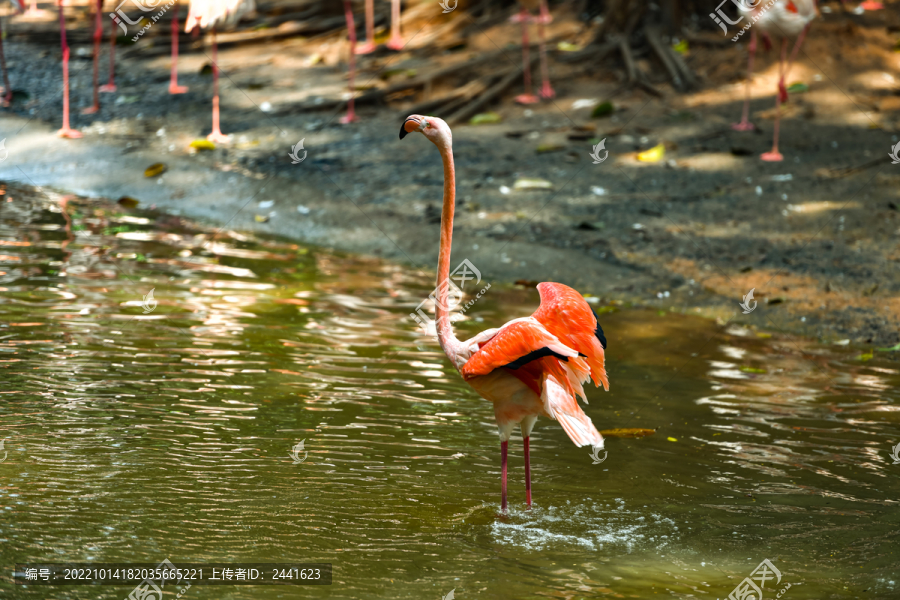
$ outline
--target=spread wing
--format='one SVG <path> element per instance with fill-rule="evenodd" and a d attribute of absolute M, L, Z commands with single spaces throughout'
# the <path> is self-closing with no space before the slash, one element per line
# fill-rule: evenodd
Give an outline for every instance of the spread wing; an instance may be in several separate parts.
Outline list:
<path fill-rule="evenodd" d="M 570 287 L 557 283 L 544 282 L 537 285 L 541 300 L 540 308 L 533 314 L 533 318 L 543 325 L 546 331 L 566 346 L 575 350 L 583 357 L 590 369 L 589 376 L 597 386 L 602 384 L 605 390 L 609 389 L 608 378 L 605 369 L 605 350 L 607 341 L 596 315 L 581 294 Z"/>

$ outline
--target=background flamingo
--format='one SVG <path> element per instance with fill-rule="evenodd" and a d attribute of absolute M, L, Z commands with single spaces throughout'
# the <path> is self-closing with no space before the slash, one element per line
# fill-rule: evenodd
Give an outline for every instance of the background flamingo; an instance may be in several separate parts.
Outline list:
<path fill-rule="evenodd" d="M 550 85 L 546 51 L 544 25 L 551 22 L 552 18 L 549 13 L 546 0 L 519 0 L 521 9 L 519 14 L 512 17 L 511 21 L 521 23 L 522 29 L 523 72 L 525 92 L 516 97 L 515 101 L 521 104 L 533 104 L 539 102 L 539 98 L 532 93 L 530 53 L 530 44 L 528 32 L 528 23 L 532 21 L 538 23 L 540 61 L 542 78 L 541 97 L 549 99 L 555 96 L 555 92 Z M 536 9 L 540 10 L 537 18 L 532 17 L 531 12 Z"/>
<path fill-rule="evenodd" d="M 102 37 L 102 26 L 101 17 L 103 0 L 96 0 L 94 8 L 94 16 L 93 53 L 93 102 L 91 106 L 81 110 L 82 114 L 93 114 L 99 111 L 99 70 L 100 48 Z"/>
<path fill-rule="evenodd" d="M 61 37 L 63 80 L 63 119 L 62 128 L 56 133 L 61 137 L 74 139 L 83 137 L 81 133 L 71 128 L 69 118 L 69 78 L 68 67 L 70 50 L 66 38 L 66 34 L 63 4 L 63 0 L 58 0 L 58 5 Z"/>
<path fill-rule="evenodd" d="M 763 35 L 768 44 L 770 37 L 781 38 L 781 53 L 779 65 L 779 77 L 772 151 L 760 155 L 762 160 L 773 162 L 782 161 L 783 157 L 778 149 L 780 122 L 780 105 L 788 100 L 788 95 L 785 81 L 807 32 L 810 24 L 817 14 L 815 0 L 776 0 L 775 4 L 764 11 L 761 4 L 750 10 L 740 10 L 748 20 L 759 16 L 750 31 L 751 39 L 749 46 L 748 73 L 744 106 L 740 123 L 733 124 L 733 128 L 740 131 L 752 130 L 754 126 L 749 121 L 750 88 L 753 70 L 753 63 L 757 45 L 757 35 Z M 796 41 L 789 60 L 787 58 L 787 47 L 789 38 L 795 37 Z"/>
<path fill-rule="evenodd" d="M 355 65 L 356 43 L 356 36 L 354 20 L 352 12 L 352 6 L 350 0 L 344 0 L 345 16 L 347 24 L 350 41 L 349 60 L 349 84 L 350 97 L 348 103 L 348 111 L 346 115 L 340 119 L 340 123 L 347 124 L 356 121 L 354 109 L 355 98 L 354 97 L 355 92 L 354 87 Z"/>
<path fill-rule="evenodd" d="M 378 47 L 375 42 L 374 25 L 374 0 L 365 0 L 366 42 L 356 47 L 355 54 L 368 54 L 374 51 Z M 401 9 L 400 0 L 391 0 L 391 34 L 389 40 L 386 45 L 390 49 L 399 51 L 405 46 L 400 31 L 400 17 Z"/>
<path fill-rule="evenodd" d="M 606 340 L 596 316 L 583 297 L 574 289 L 558 283 L 542 283 L 537 286 L 541 300 L 540 308 L 531 316 L 510 321 L 500 328 L 483 331 L 467 341 L 461 342 L 455 337 L 450 320 L 448 301 L 448 284 L 455 203 L 455 172 L 452 151 L 452 135 L 449 126 L 440 118 L 410 115 L 401 127 L 400 138 L 418 130 L 437 146 L 442 159 L 444 171 L 444 191 L 437 279 L 436 326 L 441 348 L 466 381 L 479 395 L 493 403 L 501 441 L 501 507 L 504 512 L 507 507 L 506 481 L 508 440 L 516 424 L 521 424 L 524 447 L 527 506 L 531 505 L 530 459 L 529 442 L 530 434 L 539 414 L 557 420 L 574 443 L 579 447 L 589 444 L 602 450 L 603 438 L 577 403 L 576 394 L 586 400 L 582 384 L 590 379 L 608 390 L 608 379 L 604 368 Z"/>
<path fill-rule="evenodd" d="M 255 10 L 255 0 L 191 0 L 185 31 L 189 32 L 198 26 L 203 29 L 212 28 L 212 60 L 213 82 L 213 104 L 212 131 L 207 137 L 209 141 L 224 143 L 228 141 L 228 136 L 221 134 L 219 118 L 218 70 L 216 32 L 218 26 L 230 26 L 236 24 L 242 16 Z"/>
<path fill-rule="evenodd" d="M 179 31 L 178 20 L 179 4 L 175 3 L 172 9 L 171 38 L 171 52 L 172 60 L 169 90 L 169 94 L 182 94 L 187 92 L 189 88 L 178 84 L 177 70 L 177 66 L 179 46 Z"/>
<path fill-rule="evenodd" d="M 0 68 L 2 68 L 3 74 L 4 92 L 2 98 L 0 98 L 0 105 L 5 107 L 9 105 L 12 100 L 13 92 L 9 81 L 3 46 L 2 33 L 2 27 L 0 27 Z M 7 0 L 13 14 L 23 13 L 24 5 L 21 0 Z"/>

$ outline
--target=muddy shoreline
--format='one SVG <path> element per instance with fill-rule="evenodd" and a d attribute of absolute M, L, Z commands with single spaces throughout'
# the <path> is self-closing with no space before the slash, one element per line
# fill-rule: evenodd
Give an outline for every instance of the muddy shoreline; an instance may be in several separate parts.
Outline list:
<path fill-rule="evenodd" d="M 663 86 L 664 99 L 621 87 L 615 72 L 566 78 L 566 66 L 553 62 L 557 99 L 529 109 L 506 102 L 491 108 L 503 118 L 499 124 L 453 128 L 459 195 L 453 261 L 469 259 L 492 285 L 546 280 L 561 281 L 606 301 L 623 302 L 706 316 L 766 331 L 783 331 L 870 348 L 900 343 L 900 168 L 887 158 L 900 122 L 898 54 L 845 51 L 838 62 L 831 51 L 836 39 L 865 38 L 870 45 L 889 48 L 890 36 L 880 27 L 847 29 L 847 16 L 831 14 L 815 27 L 793 75 L 810 89 L 792 96 L 783 120 L 783 163 L 763 163 L 757 158 L 771 143 L 776 56 L 762 54 L 752 88 L 751 116 L 759 129 L 748 134 L 730 130 L 740 112 L 745 48 L 739 44 L 691 49 L 705 86 L 694 94 L 680 95 Z M 132 52 L 119 64 L 119 92 L 105 96 L 99 115 L 72 117 L 85 138 L 65 141 L 56 137 L 60 107 L 58 51 L 14 41 L 6 47 L 14 89 L 27 89 L 28 97 L 2 112 L 0 132 L 10 156 L 0 164 L 0 179 L 112 200 L 126 195 L 149 207 L 231 229 L 282 235 L 304 243 L 396 261 L 429 272 L 436 264 L 441 188 L 441 165 L 436 150 L 422 138 L 397 139 L 404 104 L 361 108 L 359 124 L 338 126 L 339 111 L 289 114 L 291 104 L 341 94 L 343 64 L 303 66 L 317 46 L 293 41 L 223 50 L 223 131 L 234 134 L 230 145 L 194 153 L 188 146 L 209 132 L 209 77 L 200 73 L 207 60 L 202 52 L 183 56 L 181 82 L 191 90 L 183 96 L 167 95 L 168 60 Z M 90 62 L 75 47 L 73 65 L 73 113 L 90 103 Z M 422 60 L 382 53 L 361 61 L 370 74 Z M 612 101 L 616 110 L 610 117 L 592 120 L 584 99 Z M 666 157 L 655 164 L 637 161 L 635 153 L 663 143 Z M 610 159 L 596 166 L 590 158 L 591 139 L 605 139 Z M 550 189 L 518 190 L 514 184 L 525 177 L 548 181 Z M 759 308 L 743 315 L 739 302 L 752 288 Z M 301 139 L 308 157 L 296 165 L 287 154 Z M 167 166 L 161 177 L 144 177 L 145 169 L 158 162 Z"/>

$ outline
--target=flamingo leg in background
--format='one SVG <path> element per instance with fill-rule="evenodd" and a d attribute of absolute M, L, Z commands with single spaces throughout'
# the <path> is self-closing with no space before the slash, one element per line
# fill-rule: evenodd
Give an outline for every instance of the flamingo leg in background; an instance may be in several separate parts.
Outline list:
<path fill-rule="evenodd" d="M 365 0 L 366 35 L 367 41 L 361 45 L 356 47 L 355 54 L 368 54 L 372 52 L 376 49 L 376 45 L 374 41 L 375 36 L 374 31 L 374 0 Z"/>
<path fill-rule="evenodd" d="M 785 72 L 780 82 L 779 91 L 782 97 L 782 102 L 786 102 L 788 98 L 787 90 L 784 84 L 796 59 L 796 57 L 803 42 L 810 25 L 806 25 L 799 35 L 796 41 L 789 60 L 786 67 Z"/>
<path fill-rule="evenodd" d="M 501 444 L 501 509 L 504 514 L 507 510 L 507 469 L 508 441 L 503 441 Z"/>
<path fill-rule="evenodd" d="M 540 96 L 546 99 L 554 98 L 555 93 L 550 84 L 545 39 L 545 33 L 544 29 L 545 23 L 550 22 L 551 18 L 547 7 L 546 0 L 542 0 L 540 7 L 541 14 L 537 20 L 540 44 L 540 65 L 542 77 L 542 86 Z"/>
<path fill-rule="evenodd" d="M 344 0 L 345 14 L 350 41 L 349 64 L 349 82 L 350 98 L 348 104 L 348 113 L 340 119 L 340 123 L 347 124 L 357 120 L 354 110 L 354 98 L 355 92 L 354 88 L 356 37 L 355 27 L 350 0 Z"/>
<path fill-rule="evenodd" d="M 82 114 L 96 114 L 99 110 L 99 70 L 100 48 L 102 37 L 102 24 L 101 20 L 102 0 L 97 0 L 95 11 L 95 24 L 93 38 L 93 102 L 92 106 L 86 108 L 81 111 Z"/>
<path fill-rule="evenodd" d="M 13 97 L 13 92 L 9 80 L 8 74 L 2 42 L 2 31 L 0 31 L 0 67 L 2 67 L 3 75 L 4 92 L 2 98 L 0 98 L 0 106 L 5 107 L 9 106 Z"/>
<path fill-rule="evenodd" d="M 745 94 L 745 100 L 742 112 L 742 117 L 740 123 L 731 124 L 733 129 L 739 131 L 749 131 L 754 129 L 754 125 L 749 122 L 749 109 L 750 95 L 753 71 L 754 58 L 757 46 L 757 37 L 755 29 L 751 29 L 751 37 L 748 49 L 748 70 Z"/>
<path fill-rule="evenodd" d="M 58 0 L 59 4 L 59 15 L 61 35 L 63 79 L 63 122 L 62 127 L 57 133 L 60 137 L 69 138 L 81 138 L 83 134 L 70 128 L 69 117 L 69 81 L 68 64 L 70 51 L 67 42 L 62 0 Z"/>
<path fill-rule="evenodd" d="M 779 91 L 776 95 L 776 112 L 773 139 L 773 147 L 771 151 L 761 155 L 761 160 L 768 162 L 779 162 L 783 160 L 783 155 L 778 151 L 778 146 L 780 123 L 780 107 L 782 103 L 782 90 L 784 86 L 785 66 L 787 54 L 787 47 L 788 41 L 785 37 L 782 41 L 782 46 L 781 57 L 779 65 Z"/>
<path fill-rule="evenodd" d="M 516 20 L 521 20 L 522 26 L 522 30 L 523 72 L 525 92 L 515 98 L 515 102 L 522 104 L 534 104 L 539 102 L 539 98 L 532 93 L 531 73 L 530 64 L 530 45 L 528 33 L 528 23 L 530 16 L 524 6 Z"/>
<path fill-rule="evenodd" d="M 179 37 L 178 15 L 179 5 L 176 3 L 173 7 L 173 11 L 171 27 L 171 43 L 172 47 L 171 52 L 172 60 L 170 81 L 169 90 L 169 94 L 182 94 L 188 92 L 188 87 L 178 85 L 177 67 L 179 44 Z"/>
<path fill-rule="evenodd" d="M 221 133 L 219 121 L 219 70 L 217 60 L 217 53 L 216 26 L 212 26 L 212 61 L 213 83 L 213 102 L 212 125 L 212 132 L 207 136 L 207 140 L 218 143 L 228 143 L 229 137 Z"/>
<path fill-rule="evenodd" d="M 31 0 L 29 7 L 23 14 L 24 16 L 29 17 L 35 18 L 40 17 L 44 17 L 48 15 L 48 11 L 41 9 L 37 9 L 37 0 Z"/>
<path fill-rule="evenodd" d="M 114 81 L 115 60 L 114 57 L 117 29 L 116 23 L 112 21 L 110 39 L 110 51 L 109 74 L 108 82 L 99 88 L 99 92 L 112 93 L 118 91 Z"/>
<path fill-rule="evenodd" d="M 391 33 L 390 38 L 386 45 L 390 49 L 397 51 L 402 50 L 404 46 L 404 42 L 400 32 L 400 0 L 391 0 Z"/>

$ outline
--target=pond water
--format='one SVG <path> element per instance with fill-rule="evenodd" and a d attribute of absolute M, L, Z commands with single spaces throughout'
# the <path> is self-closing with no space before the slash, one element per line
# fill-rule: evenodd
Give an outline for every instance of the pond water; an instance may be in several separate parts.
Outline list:
<path fill-rule="evenodd" d="M 540 419 L 531 442 L 535 508 L 525 511 L 521 437 L 510 440 L 510 514 L 499 518 L 499 443 L 490 405 L 477 397 L 408 315 L 433 286 L 430 272 L 289 243 L 206 229 L 172 217 L 3 187 L 0 199 L 0 437 L 5 443 L 0 472 L 0 597 L 125 599 L 131 587 L 24 587 L 11 584 L 12 564 L 31 562 L 331 562 L 334 582 L 328 587 L 193 586 L 181 596 L 190 599 L 349 598 L 442 599 L 453 589 L 456 598 L 724 598 L 766 558 L 780 571 L 780 581 L 764 581 L 765 598 L 900 598 L 900 468 L 889 455 L 898 438 L 898 369 L 885 355 L 717 323 L 681 313 L 596 304 L 608 341 L 609 393 L 591 388 L 586 410 L 599 429 L 648 428 L 657 432 L 642 438 L 608 438 L 606 460 L 595 465 L 589 448 L 575 448 L 555 422 Z M 538 305 L 537 291 L 493 285 L 458 325 L 460 338 L 530 312 Z"/>

